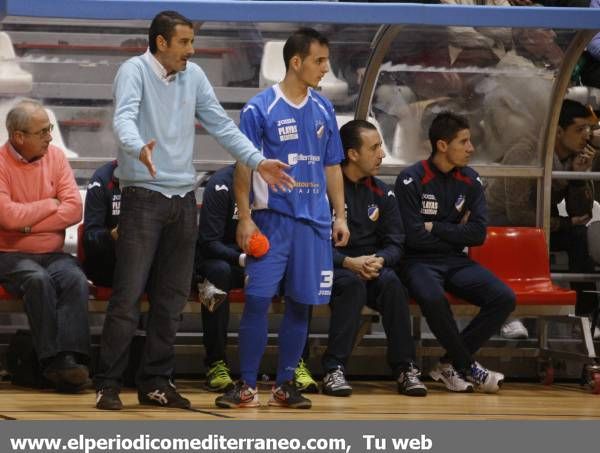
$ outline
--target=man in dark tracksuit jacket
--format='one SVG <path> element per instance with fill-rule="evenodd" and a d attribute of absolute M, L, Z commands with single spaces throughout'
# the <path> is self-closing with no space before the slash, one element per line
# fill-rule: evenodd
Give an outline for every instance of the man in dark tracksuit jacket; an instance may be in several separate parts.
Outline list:
<path fill-rule="evenodd" d="M 236 232 L 238 221 L 238 214 L 233 189 L 233 175 L 235 166 L 231 165 L 221 169 L 211 176 L 204 190 L 202 206 L 200 212 L 199 230 L 195 262 L 195 281 L 200 281 L 205 278 L 220 290 L 227 292 L 234 288 L 242 288 L 244 284 L 244 271 L 246 256 L 236 243 Z M 204 332 L 204 342 L 207 354 L 205 362 L 208 369 L 207 376 L 207 389 L 221 393 L 233 386 L 226 363 L 225 351 L 229 318 L 229 304 L 226 300 L 211 313 L 203 304 L 202 313 Z M 297 385 L 305 384 L 299 390 L 311 392 L 319 391 L 302 359 L 296 371 Z M 308 348 L 302 356 L 307 357 Z"/>
<path fill-rule="evenodd" d="M 85 258 L 83 264 L 83 268 L 87 276 L 95 285 L 112 287 L 113 273 L 115 266 L 115 241 L 117 237 L 121 195 L 118 179 L 114 175 L 114 171 L 117 166 L 116 160 L 103 165 L 95 171 L 88 184 L 85 202 L 83 246 Z"/>
<path fill-rule="evenodd" d="M 325 374 L 323 392 L 335 396 L 349 396 L 353 390 L 345 379 L 344 369 L 350 356 L 359 327 L 361 310 L 365 304 L 380 312 L 388 341 L 387 360 L 398 382 L 398 393 L 414 396 L 425 396 L 428 390 L 419 380 L 420 373 L 415 366 L 415 345 L 412 337 L 407 292 L 394 270 L 401 258 L 404 245 L 404 235 L 402 223 L 393 191 L 382 181 L 374 177 L 378 172 L 384 155 L 381 138 L 375 126 L 365 120 L 353 120 L 339 129 L 346 158 L 341 166 L 344 177 L 344 192 L 350 239 L 346 246 L 333 249 L 334 272 L 328 345 L 322 361 Z"/>
<path fill-rule="evenodd" d="M 468 122 L 460 116 L 445 112 L 435 118 L 428 133 L 433 151 L 430 159 L 412 165 L 400 173 L 394 186 L 406 233 L 405 261 L 401 265 L 401 276 L 411 295 L 419 304 L 431 330 L 446 351 L 446 355 L 430 374 L 433 379 L 442 380 L 450 391 L 473 392 L 473 384 L 480 390 L 492 393 L 497 392 L 504 378 L 502 374 L 486 369 L 473 359 L 473 355 L 501 326 L 515 306 L 515 294 L 491 272 L 469 259 L 464 252 L 465 247 L 481 245 L 486 240 L 487 210 L 481 181 L 477 173 L 467 166 L 474 149 L 471 143 Z M 480 307 L 480 312 L 463 331 L 459 332 L 445 295 L 445 290 Z"/>
<path fill-rule="evenodd" d="M 227 292 L 233 288 L 240 288 L 244 286 L 244 275 L 245 255 L 236 244 L 237 210 L 233 193 L 233 176 L 234 166 L 230 165 L 221 169 L 211 176 L 204 190 L 200 218 L 194 270 L 194 281 L 198 282 L 205 278 L 222 291 Z M 229 303 L 226 298 L 212 313 L 202 304 L 202 319 L 204 331 L 203 341 L 206 349 L 205 364 L 207 368 L 207 389 L 217 392 L 228 391 L 233 385 L 226 363 L 225 351 L 229 318 Z"/>

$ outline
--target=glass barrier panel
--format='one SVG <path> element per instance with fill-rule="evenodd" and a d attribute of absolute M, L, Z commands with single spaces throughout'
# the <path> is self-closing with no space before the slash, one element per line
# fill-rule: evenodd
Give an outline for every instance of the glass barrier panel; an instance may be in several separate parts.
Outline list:
<path fill-rule="evenodd" d="M 541 132 L 548 113 L 552 88 L 564 50 L 574 35 L 573 31 L 563 30 L 556 33 L 551 30 L 531 29 L 408 26 L 401 28 L 384 57 L 374 91 L 370 110 L 382 133 L 388 154 L 386 164 L 408 164 L 429 156 L 431 149 L 427 136 L 429 125 L 436 114 L 444 110 L 451 110 L 464 115 L 469 119 L 473 143 L 477 151 L 472 164 L 526 165 L 542 166 L 540 148 L 542 141 Z"/>

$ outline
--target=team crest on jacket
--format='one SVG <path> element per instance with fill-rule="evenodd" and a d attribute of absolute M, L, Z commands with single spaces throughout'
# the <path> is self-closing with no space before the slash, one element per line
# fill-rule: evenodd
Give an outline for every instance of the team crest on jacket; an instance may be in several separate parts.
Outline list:
<path fill-rule="evenodd" d="M 465 196 L 464 194 L 460 194 L 455 202 L 455 207 L 458 212 L 461 212 L 465 202 Z"/>
<path fill-rule="evenodd" d="M 368 216 L 371 221 L 375 222 L 378 220 L 379 216 L 379 210 L 377 205 L 376 204 L 372 204 L 368 206 Z"/>

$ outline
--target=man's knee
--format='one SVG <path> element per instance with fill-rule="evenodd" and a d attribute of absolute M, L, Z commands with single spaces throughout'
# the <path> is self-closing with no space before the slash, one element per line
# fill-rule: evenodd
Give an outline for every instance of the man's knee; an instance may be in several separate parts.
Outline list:
<path fill-rule="evenodd" d="M 74 288 L 78 289 L 82 291 L 88 291 L 88 286 L 87 279 L 82 269 L 77 266 L 73 266 L 67 268 L 60 273 L 58 277 L 62 283 L 62 286 L 67 287 Z"/>
<path fill-rule="evenodd" d="M 494 301 L 495 304 L 508 315 L 515 310 L 516 306 L 516 296 L 513 290 L 505 284 L 499 281 L 493 293 L 496 294 Z"/>
<path fill-rule="evenodd" d="M 334 277 L 333 288 L 332 292 L 334 297 L 339 295 L 345 297 L 349 295 L 363 296 L 366 297 L 366 286 L 365 281 L 360 278 L 357 274 L 349 271 L 342 274 L 335 274 Z"/>
<path fill-rule="evenodd" d="M 199 272 L 201 276 L 207 279 L 218 288 L 224 291 L 228 291 L 234 286 L 232 281 L 233 277 L 232 266 L 227 261 L 214 259 L 215 260 L 208 260 L 202 263 L 199 267 Z"/>
<path fill-rule="evenodd" d="M 396 303 L 408 303 L 408 292 L 407 290 L 396 273 L 390 269 L 387 269 L 387 272 L 382 273 L 379 277 L 380 281 L 380 294 L 384 296 L 382 299 L 383 303 L 391 302 Z"/>
<path fill-rule="evenodd" d="M 427 281 L 423 280 L 416 284 L 412 284 L 409 290 L 410 294 L 418 303 L 421 309 L 425 315 L 432 310 L 439 310 L 441 304 L 446 303 L 446 298 L 444 288 L 434 281 Z"/>
<path fill-rule="evenodd" d="M 359 278 L 359 276 L 349 271 L 340 275 L 340 274 L 335 275 L 334 280 L 331 300 L 330 305 L 332 309 L 338 305 L 342 305 L 348 309 L 352 306 L 360 310 L 366 303 L 367 297 L 366 286 L 365 281 Z"/>
<path fill-rule="evenodd" d="M 49 274 L 46 270 L 42 269 L 35 269 L 28 272 L 27 275 L 22 284 L 22 288 L 24 292 L 28 292 L 30 290 L 34 290 L 48 287 L 52 286 L 51 278 Z"/>
<path fill-rule="evenodd" d="M 406 290 L 400 279 L 396 273 L 392 270 L 388 268 L 384 268 L 380 274 L 379 278 L 382 290 L 392 290 L 396 292 L 400 291 L 405 292 Z"/>

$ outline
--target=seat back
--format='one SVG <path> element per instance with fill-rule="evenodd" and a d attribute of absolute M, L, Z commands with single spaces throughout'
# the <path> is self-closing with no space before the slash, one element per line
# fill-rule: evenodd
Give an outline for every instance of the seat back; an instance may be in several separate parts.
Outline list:
<path fill-rule="evenodd" d="M 504 281 L 530 280 L 550 280 L 549 257 L 543 229 L 526 227 L 488 227 L 486 241 L 482 246 L 469 248 L 469 255 L 472 259 L 487 268 Z"/>
<path fill-rule="evenodd" d="M 264 46 L 260 69 L 259 82 L 259 87 L 269 87 L 281 81 L 285 76 L 285 66 L 283 58 L 283 53 L 284 41 L 267 41 Z M 348 84 L 343 80 L 338 79 L 331 70 L 322 79 L 319 86 L 326 97 L 333 101 L 346 98 L 348 91 Z"/>
<path fill-rule="evenodd" d="M 17 61 L 12 42 L 10 36 L 5 32 L 0 32 L 0 93 L 7 94 L 20 94 L 29 93 L 32 89 L 33 83 L 33 79 L 31 74 L 20 67 Z"/>

